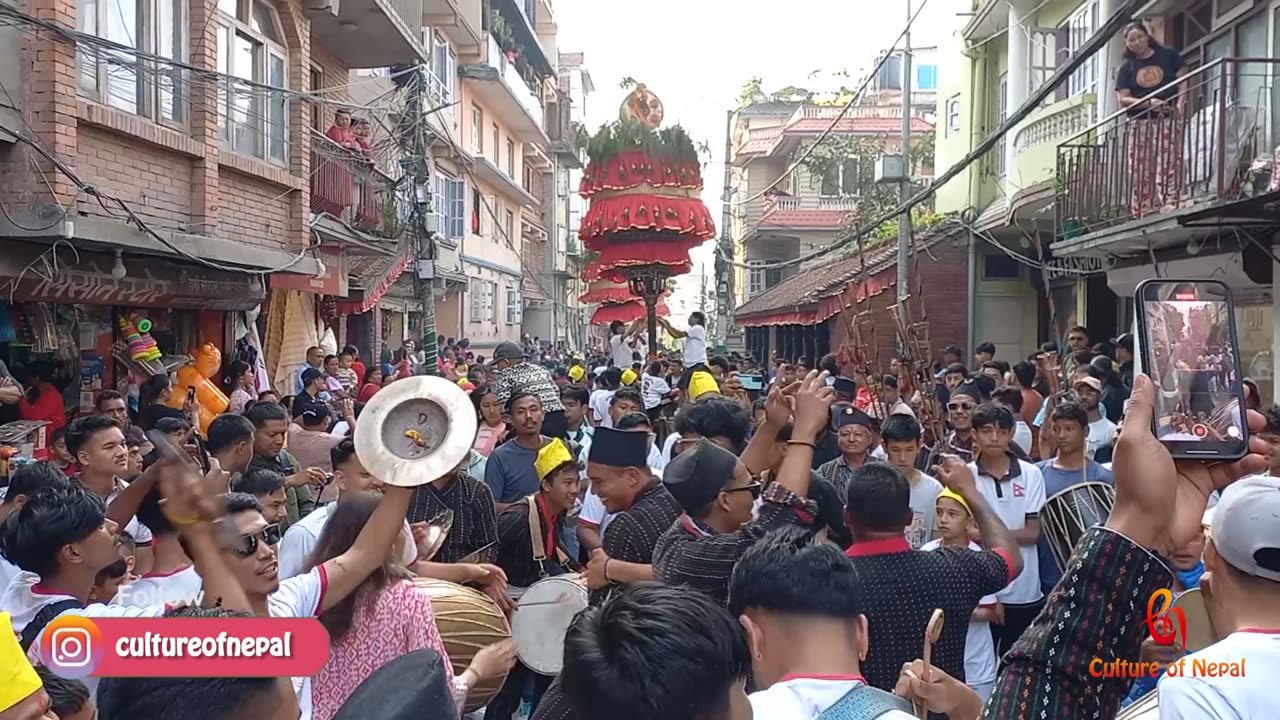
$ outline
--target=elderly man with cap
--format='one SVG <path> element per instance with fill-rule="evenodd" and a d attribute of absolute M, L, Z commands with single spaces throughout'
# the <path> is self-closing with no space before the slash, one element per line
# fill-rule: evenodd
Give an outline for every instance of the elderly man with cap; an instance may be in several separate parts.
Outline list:
<path fill-rule="evenodd" d="M 496 374 L 495 386 L 499 404 L 505 408 L 516 393 L 529 393 L 535 395 L 541 400 L 544 415 L 541 433 L 549 437 L 567 437 L 567 420 L 560 398 L 560 391 L 553 378 L 551 371 L 535 363 L 527 362 L 520 346 L 512 342 L 503 342 L 496 347 L 491 365 Z"/>
<path fill-rule="evenodd" d="M 592 551 L 586 574 L 594 605 L 604 600 L 611 584 L 643 582 L 653 580 L 652 561 L 654 548 L 659 538 L 684 511 L 679 504 L 648 467 L 648 434 L 643 432 L 600 427 L 596 431 L 588 456 L 587 473 L 592 489 L 609 513 L 617 513 L 604 533 L 601 547 Z"/>
<path fill-rule="evenodd" d="M 676 457 L 664 472 L 664 484 L 686 511 L 659 540 L 654 553 L 654 574 L 660 581 L 674 585 L 685 585 L 701 590 L 721 604 L 727 604 L 729 582 L 734 566 L 744 551 L 770 531 L 788 525 L 813 526 L 818 510 L 808 497 L 814 439 L 825 426 L 835 392 L 825 384 L 825 376 L 813 371 L 796 387 L 786 389 L 785 394 L 792 395 L 796 420 L 775 482 L 761 492 L 762 485 L 753 479 L 747 461 L 768 457 L 779 429 L 789 416 L 784 390 L 775 386 L 769 394 L 765 426 L 756 433 L 742 458 L 705 438 Z M 752 520 L 755 499 L 763 499 L 757 520 Z"/>
<path fill-rule="evenodd" d="M 497 517 L 499 541 L 497 564 L 508 576 L 511 597 L 517 601 L 527 588 L 542 579 L 576 570 L 576 565 L 562 545 L 565 517 L 578 501 L 579 473 L 578 463 L 561 439 L 553 439 L 538 451 L 535 467 L 540 483 L 537 493 L 507 507 Z M 487 706 L 485 715 L 492 720 L 510 718 L 519 707 L 527 685 L 532 684 L 533 693 L 532 704 L 535 708 L 551 682 L 551 677 L 538 674 L 517 661 L 498 694 Z"/>
<path fill-rule="evenodd" d="M 843 498 L 851 474 L 868 461 L 873 460 L 872 451 L 876 444 L 878 432 L 878 422 L 854 405 L 842 404 L 831 407 L 831 428 L 836 434 L 840 456 L 824 464 L 817 469 L 818 474 L 833 485 Z"/>

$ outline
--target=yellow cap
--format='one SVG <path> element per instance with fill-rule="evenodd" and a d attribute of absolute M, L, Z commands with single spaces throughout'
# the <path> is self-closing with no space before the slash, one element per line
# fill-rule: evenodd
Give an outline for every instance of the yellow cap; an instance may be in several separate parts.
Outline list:
<path fill-rule="evenodd" d="M 40 679 L 20 647 L 17 637 L 11 632 L 12 626 L 11 613 L 0 613 L 0 713 L 10 709 L 42 687 Z"/>
<path fill-rule="evenodd" d="M 568 377 L 575 383 L 579 382 L 586 376 L 586 369 L 579 365 L 574 366 L 569 368 L 568 373 Z"/>
<path fill-rule="evenodd" d="M 695 400 L 706 393 L 719 392 L 719 388 L 714 378 L 709 372 L 701 371 L 697 371 L 692 374 L 690 378 L 689 387 L 688 391 L 690 398 Z"/>
<path fill-rule="evenodd" d="M 625 385 L 631 385 L 635 383 L 638 378 L 637 374 L 633 369 L 629 368 L 622 373 L 621 382 Z"/>
<path fill-rule="evenodd" d="M 970 516 L 974 515 L 968 503 L 962 496 L 948 488 L 944 488 L 938 495 L 937 498 L 946 498 L 954 501 L 960 504 Z"/>
<path fill-rule="evenodd" d="M 550 441 L 539 450 L 535 463 L 535 470 L 540 480 L 544 479 L 552 472 L 564 464 L 574 462 L 574 457 L 562 440 L 557 438 Z"/>

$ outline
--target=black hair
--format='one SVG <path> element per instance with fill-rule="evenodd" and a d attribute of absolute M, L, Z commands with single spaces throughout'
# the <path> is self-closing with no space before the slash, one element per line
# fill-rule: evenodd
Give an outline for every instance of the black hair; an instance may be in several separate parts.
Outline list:
<path fill-rule="evenodd" d="M 619 320 L 615 320 L 610 323 L 609 328 L 611 335 L 616 334 L 623 328 L 625 327 L 625 323 Z"/>
<path fill-rule="evenodd" d="M 1140 30 L 1147 36 L 1149 47 L 1153 50 L 1157 50 L 1163 47 L 1156 39 L 1144 22 L 1140 20 L 1135 20 L 1126 24 L 1121 30 L 1120 35 L 1122 39 L 1126 37 L 1130 31 L 1135 29 Z M 1128 59 L 1137 57 L 1128 49 L 1126 41 L 1123 57 Z M 1079 329 L 1084 330 L 1084 328 L 1072 328 Z"/>
<path fill-rule="evenodd" d="M 159 489 L 153 487 L 143 498 L 138 507 L 136 515 L 138 521 L 148 529 L 156 537 L 176 535 L 177 531 L 161 508 L 161 493 Z"/>
<path fill-rule="evenodd" d="M 251 511 L 262 512 L 262 505 L 255 495 L 249 493 L 232 491 L 223 496 L 224 506 L 224 513 L 227 515 L 234 515 L 243 512 Z"/>
<path fill-rule="evenodd" d="M 487 395 L 497 395 L 496 388 L 488 385 L 479 385 L 469 395 L 472 404 L 476 415 L 477 419 L 482 420 L 481 411 L 481 405 L 483 398 Z"/>
<path fill-rule="evenodd" d="M 615 390 L 619 388 L 621 384 L 621 380 L 623 372 L 621 368 L 611 366 L 601 373 L 598 380 L 603 383 L 602 388 L 610 390 Z"/>
<path fill-rule="evenodd" d="M 165 373 L 158 373 L 150 376 L 142 382 L 139 388 L 139 407 L 140 411 L 150 405 L 154 404 L 159 398 L 165 389 L 169 388 L 171 384 L 170 376 Z"/>
<path fill-rule="evenodd" d="M 650 375 L 657 376 L 661 374 L 663 369 L 663 362 L 658 360 L 650 362 L 647 368 L 647 373 Z"/>
<path fill-rule="evenodd" d="M 1015 425 L 1013 411 L 1005 405 L 988 402 L 980 405 L 974 410 L 971 416 L 971 423 L 974 430 L 993 425 L 1002 430 L 1012 430 Z"/>
<path fill-rule="evenodd" d="M 752 418 L 749 412 L 734 400 L 720 396 L 708 396 L 682 408 L 677 412 L 674 424 L 675 432 L 682 434 L 692 432 L 710 439 L 719 437 L 727 439 L 734 450 L 740 454 L 745 448 L 746 439 L 752 423 Z"/>
<path fill-rule="evenodd" d="M 976 349 L 976 354 L 988 353 L 994 357 L 996 351 L 996 346 L 988 341 L 979 344 Z"/>
<path fill-rule="evenodd" d="M 208 427 L 206 445 L 208 451 L 215 454 L 227 449 L 240 442 L 252 442 L 255 428 L 253 423 L 246 416 L 229 413 L 225 413 L 215 417 Z"/>
<path fill-rule="evenodd" d="M 356 457 L 356 450 L 353 439 L 349 438 L 345 438 L 331 448 L 330 453 L 330 462 L 332 467 L 336 469 L 348 462 L 351 458 Z"/>
<path fill-rule="evenodd" d="M 165 677 L 103 677 L 98 686 L 97 705 L 99 720 L 131 720 L 136 717 L 151 720 L 233 720 L 248 716 L 265 716 L 278 700 L 282 685 L 277 677 L 220 677 L 193 678 Z M 202 618 L 251 618 L 251 614 L 219 608 L 183 607 L 166 612 L 166 617 Z"/>
<path fill-rule="evenodd" d="M 100 409 L 103 402 L 110 400 L 123 400 L 125 399 L 122 394 L 115 390 L 111 389 L 106 389 L 99 392 L 95 400 L 95 409 Z"/>
<path fill-rule="evenodd" d="M 1034 384 L 1036 369 L 1030 362 L 1024 361 L 1020 361 L 1012 366 L 1012 371 L 1020 386 L 1024 388 L 1031 388 Z"/>
<path fill-rule="evenodd" d="M 538 393 L 526 391 L 515 391 L 511 396 L 505 406 L 504 411 L 507 415 L 511 415 L 517 402 L 522 399 L 528 397 L 532 397 L 538 400 L 541 407 L 541 399 Z"/>
<path fill-rule="evenodd" d="M 1111 359 L 1113 350 L 1109 342 L 1100 342 L 1095 344 L 1090 348 L 1095 355 L 1095 360 L 1097 356 L 1105 356 L 1106 358 Z"/>
<path fill-rule="evenodd" d="M 708 360 L 708 365 L 719 367 L 726 376 L 731 370 L 730 362 L 723 356 L 714 356 Z"/>
<path fill-rule="evenodd" d="M 1089 332 L 1087 328 L 1081 325 L 1076 325 L 1069 329 L 1067 334 L 1069 335 L 1075 332 L 1079 332 L 1083 334 L 1088 338 L 1089 336 Z M 1143 29 L 1145 30 L 1145 26 Z"/>
<path fill-rule="evenodd" d="M 68 451 L 74 458 L 78 453 L 92 437 L 98 433 L 114 428 L 121 429 L 121 425 L 114 419 L 104 415 L 91 415 L 77 418 L 68 425 L 65 440 Z"/>
<path fill-rule="evenodd" d="M 1280 405 L 1274 404 L 1265 408 L 1261 409 L 1260 413 L 1264 416 L 1266 423 L 1263 432 L 1275 434 L 1280 434 Z"/>
<path fill-rule="evenodd" d="M 1063 420 L 1069 420 L 1077 422 L 1083 430 L 1087 431 L 1090 424 L 1088 412 L 1080 405 L 1074 402 L 1065 401 L 1058 404 L 1054 409 L 1050 418 L 1051 422 Z"/>
<path fill-rule="evenodd" d="M 266 469 L 255 469 L 242 474 L 231 483 L 231 492 L 236 493 L 245 493 L 256 496 L 268 495 L 285 487 L 285 477 L 277 471 Z"/>
<path fill-rule="evenodd" d="M 381 493 L 367 491 L 354 494 L 335 506 L 307 558 L 308 570 L 340 556 L 350 550 L 380 504 Z M 361 593 L 353 591 L 340 600 L 337 604 L 321 613 L 318 618 L 333 641 L 341 640 L 350 631 Z M 390 582 L 412 579 L 413 575 L 400 564 L 400 557 L 386 557 L 380 566 L 366 577 L 357 589 L 378 592 Z"/>
<path fill-rule="evenodd" d="M 171 434 L 188 431 L 192 427 L 190 422 L 187 418 L 181 417 L 163 417 L 157 419 L 154 424 L 154 430 L 166 434 Z"/>
<path fill-rule="evenodd" d="M 863 612 L 863 583 L 859 582 L 855 568 L 839 549 L 829 544 L 813 544 L 808 533 L 798 527 L 788 527 L 773 532 L 750 546 L 735 565 L 730 581 L 728 606 L 731 617 L 740 617 L 747 609 L 754 608 L 795 616 L 820 616 L 845 619 L 854 619 Z"/>
<path fill-rule="evenodd" d="M 366 369 L 362 381 L 364 383 L 370 383 L 372 382 L 371 378 L 374 373 L 383 374 L 382 367 L 376 364 L 370 364 Z"/>
<path fill-rule="evenodd" d="M 260 429 L 269 421 L 283 421 L 287 423 L 290 419 L 289 414 L 284 405 L 279 403 L 259 402 L 250 407 L 245 413 L 245 417 L 251 422 L 255 429 Z"/>
<path fill-rule="evenodd" d="M 71 486 L 72 482 L 63 471 L 49 461 L 39 461 L 18 466 L 11 476 L 3 502 L 12 504 L 21 496 L 30 496 L 45 488 L 50 488 L 64 490 Z"/>
<path fill-rule="evenodd" d="M 860 529 L 871 531 L 899 531 L 911 522 L 910 485 L 904 476 L 892 465 L 882 462 L 869 462 L 852 472 L 846 490 L 846 508 L 854 525 Z"/>
<path fill-rule="evenodd" d="M 560 394 L 562 400 L 571 400 L 583 405 L 589 404 L 590 392 L 588 388 L 582 385 L 576 384 L 570 384 L 565 386 L 561 389 Z"/>
<path fill-rule="evenodd" d="M 615 428 L 619 430 L 633 430 L 642 426 L 652 428 L 652 423 L 647 414 L 640 412 L 630 412 L 625 415 L 615 423 Z"/>
<path fill-rule="evenodd" d="M 38 664 L 34 667 L 50 700 L 50 709 L 60 718 L 69 718 L 82 710 L 90 700 L 90 695 L 87 685 L 80 680 L 64 678 L 49 670 L 45 666 Z"/>
<path fill-rule="evenodd" d="M 993 400 L 1010 408 L 1015 415 L 1021 413 L 1023 405 L 1023 398 L 1020 390 L 1013 388 L 1004 388 L 996 390 L 993 394 Z"/>
<path fill-rule="evenodd" d="M 830 376 L 835 377 L 840 375 L 840 365 L 837 356 L 833 353 L 829 353 L 821 358 L 819 362 L 819 368 L 828 372 Z"/>
<path fill-rule="evenodd" d="M 610 401 L 611 408 L 616 403 L 623 400 L 629 400 L 636 403 L 643 409 L 643 397 L 638 389 L 631 387 L 624 387 L 616 390 Z"/>
<path fill-rule="evenodd" d="M 766 410 L 767 406 L 767 396 L 760 396 L 755 399 L 752 404 L 752 409 L 753 417 L 755 412 L 759 411 Z"/>
<path fill-rule="evenodd" d="M 886 374 L 881 377 L 881 384 L 885 387 L 896 390 L 899 388 L 897 376 Z"/>
<path fill-rule="evenodd" d="M 252 370 L 251 366 L 242 360 L 237 360 L 232 361 L 229 365 L 227 375 L 227 385 L 233 389 L 237 386 L 240 379 L 245 373 Z"/>
<path fill-rule="evenodd" d="M 145 432 L 139 427 L 132 424 L 124 428 L 125 443 L 127 447 L 137 447 L 149 443 L 150 441 Z"/>
<path fill-rule="evenodd" d="M 1057 342 L 1053 341 L 1048 341 L 1040 345 L 1041 351 L 1046 353 L 1059 351 L 1059 346 Z"/>
<path fill-rule="evenodd" d="M 28 496 L 26 502 L 6 518 L 0 529 L 0 555 L 21 569 L 44 577 L 56 572 L 59 552 L 67 545 L 81 541 L 102 527 L 106 517 L 106 507 L 102 499 L 76 483 L 64 488 L 44 488 Z"/>
<path fill-rule="evenodd" d="M 942 351 L 942 355 L 953 355 L 957 357 L 963 357 L 964 355 L 962 348 L 955 344 L 951 344 L 944 347 Z"/>
<path fill-rule="evenodd" d="M 324 403 L 316 402 L 312 402 L 305 405 L 300 416 L 304 427 L 327 426 L 330 414 L 328 407 Z"/>
<path fill-rule="evenodd" d="M 327 364 L 331 360 L 336 361 L 338 358 L 336 354 L 326 354 L 323 360 L 323 364 Z"/>
<path fill-rule="evenodd" d="M 342 352 L 350 355 L 354 358 L 359 358 L 359 352 L 357 347 L 353 345 L 349 344 L 342 347 Z M 452 343 L 452 337 L 448 340 Z"/>
<path fill-rule="evenodd" d="M 279 398 L 279 394 L 272 389 L 268 389 L 262 391 L 258 393 L 258 400 L 259 402 L 263 401 L 263 398 L 269 395 L 273 395 Z"/>
<path fill-rule="evenodd" d="M 952 363 L 945 368 L 944 375 L 957 374 L 961 374 L 968 378 L 969 372 L 966 366 L 961 363 Z"/>
<path fill-rule="evenodd" d="M 693 311 L 689 317 L 690 323 L 696 325 L 705 325 L 706 320 L 704 314 L 699 311 Z"/>
<path fill-rule="evenodd" d="M 61 441 L 65 441 L 67 429 L 65 425 L 54 430 L 49 436 L 49 442 L 51 445 Z"/>
<path fill-rule="evenodd" d="M 657 583 L 642 583 L 623 587 L 603 604 L 579 613 L 565 635 L 564 669 L 561 675 L 565 695 L 583 717 L 607 717 L 613 720 L 691 720 L 727 716 L 730 693 L 749 674 L 752 660 L 740 625 L 725 609 L 701 593 Z"/>
<path fill-rule="evenodd" d="M 912 416 L 905 414 L 891 414 L 881 423 L 880 435 L 883 442 L 895 441 L 900 442 L 920 442 L 922 429 L 920 423 Z"/>

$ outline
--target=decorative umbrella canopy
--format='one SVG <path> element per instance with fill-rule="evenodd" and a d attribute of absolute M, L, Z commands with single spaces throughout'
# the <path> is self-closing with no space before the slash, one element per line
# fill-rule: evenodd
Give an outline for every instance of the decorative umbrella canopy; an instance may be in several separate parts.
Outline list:
<path fill-rule="evenodd" d="M 625 303 L 610 303 L 602 305 L 593 313 L 590 324 L 606 326 L 615 321 L 629 323 L 646 316 L 646 311 L 644 303 L 639 301 L 633 301 Z M 665 302 L 659 302 L 656 307 L 658 316 L 667 316 L 671 313 Z"/>

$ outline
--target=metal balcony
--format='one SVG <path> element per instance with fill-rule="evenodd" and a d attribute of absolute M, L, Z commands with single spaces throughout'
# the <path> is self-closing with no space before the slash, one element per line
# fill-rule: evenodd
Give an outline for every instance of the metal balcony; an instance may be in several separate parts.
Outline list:
<path fill-rule="evenodd" d="M 331 218 L 352 230 L 372 236 L 393 239 L 401 234 L 409 210 L 397 191 L 397 182 L 376 168 L 372 160 L 364 154 L 340 146 L 325 137 L 316 135 L 312 140 L 311 190 L 310 207 L 313 214 Z"/>

